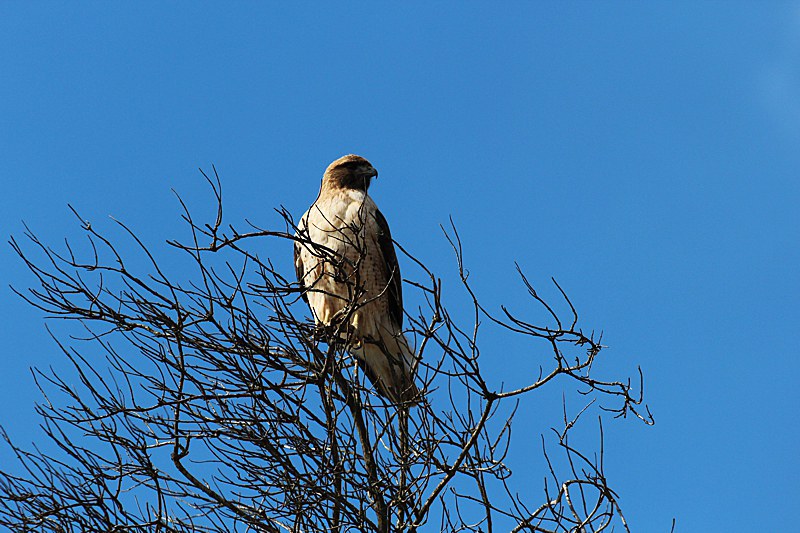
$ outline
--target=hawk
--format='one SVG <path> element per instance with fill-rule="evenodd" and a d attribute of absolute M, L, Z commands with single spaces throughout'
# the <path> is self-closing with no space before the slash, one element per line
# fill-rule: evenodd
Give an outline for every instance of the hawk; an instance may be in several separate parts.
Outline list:
<path fill-rule="evenodd" d="M 416 403 L 419 393 L 414 383 L 412 372 L 414 355 L 402 333 L 403 315 L 401 278 L 397 259 L 388 224 L 374 202 L 367 194 L 371 179 L 379 174 L 366 159 L 356 155 L 345 155 L 329 165 L 324 173 L 318 197 L 299 222 L 294 249 L 295 268 L 303 299 L 310 306 L 316 325 L 326 327 L 340 327 L 347 339 L 347 348 L 381 395 L 393 402 Z"/>

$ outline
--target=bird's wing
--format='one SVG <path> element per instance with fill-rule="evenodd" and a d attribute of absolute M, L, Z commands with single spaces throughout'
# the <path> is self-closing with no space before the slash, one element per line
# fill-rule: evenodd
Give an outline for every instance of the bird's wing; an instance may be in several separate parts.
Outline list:
<path fill-rule="evenodd" d="M 377 226 L 377 232 L 376 239 L 381 252 L 382 260 L 377 261 L 376 267 L 383 270 L 384 277 L 387 281 L 386 293 L 388 297 L 388 307 L 391 319 L 398 329 L 402 328 L 403 320 L 402 281 L 398 261 L 387 221 L 379 210 L 375 209 L 375 219 Z"/>
<path fill-rule="evenodd" d="M 301 298 L 309 305 L 309 301 L 306 292 L 305 292 L 307 288 L 304 283 L 304 279 L 306 275 L 306 271 L 303 263 L 301 251 L 301 245 L 299 241 L 294 241 L 293 251 L 294 253 L 294 262 L 296 275 L 301 291 Z M 305 225 L 304 223 L 308 214 L 307 212 L 301 219 L 296 236 L 302 238 L 303 238 L 303 232 L 301 228 Z"/>

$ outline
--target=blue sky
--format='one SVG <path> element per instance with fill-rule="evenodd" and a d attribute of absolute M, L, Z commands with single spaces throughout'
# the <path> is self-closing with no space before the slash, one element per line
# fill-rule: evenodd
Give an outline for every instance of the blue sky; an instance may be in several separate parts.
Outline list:
<path fill-rule="evenodd" d="M 326 164 L 347 152 L 366 156 L 381 173 L 371 192 L 392 227 L 393 237 L 448 280 L 455 263 L 438 227 L 452 216 L 460 231 L 472 282 L 489 309 L 505 304 L 523 314 L 535 310 L 514 275 L 515 260 L 547 298 L 556 299 L 551 275 L 568 291 L 586 329 L 604 330 L 603 372 L 620 378 L 644 370 L 646 399 L 657 420 L 654 428 L 629 420 L 606 420 L 606 470 L 634 532 L 668 531 L 674 516 L 678 531 L 784 530 L 797 501 L 800 441 L 797 336 L 800 307 L 800 3 L 733 2 L 485 3 L 335 3 L 5 2 L 0 5 L 0 174 L 4 188 L 0 221 L 3 235 L 21 237 L 23 219 L 43 241 L 54 246 L 82 236 L 67 202 L 102 230 L 115 231 L 108 214 L 124 222 L 167 258 L 166 239 L 185 235 L 174 188 L 199 215 L 213 216 L 210 194 L 197 168 L 215 165 L 222 176 L 228 222 L 279 225 L 273 208 L 283 205 L 299 216 L 313 200 Z M 39 400 L 28 366 L 67 368 L 38 313 L 6 289 L 0 293 L 5 353 L 0 381 L 0 422 L 19 444 L 41 439 L 32 405 Z M 542 352 L 487 337 L 483 363 L 497 383 L 514 381 Z M 516 437 L 535 443 L 559 415 L 528 407 L 517 427 Z M 22 289 L 33 280 L 8 246 L 0 252 L 0 279 Z M 521 468 L 537 492 L 545 472 L 530 464 Z M 290 252 L 272 257 L 291 273 Z M 514 450 L 524 463 L 525 448 Z"/>

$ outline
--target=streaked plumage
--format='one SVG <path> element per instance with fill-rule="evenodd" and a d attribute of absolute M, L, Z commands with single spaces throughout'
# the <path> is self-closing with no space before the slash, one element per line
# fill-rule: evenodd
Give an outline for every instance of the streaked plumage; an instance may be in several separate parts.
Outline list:
<path fill-rule="evenodd" d="M 348 306 L 359 287 L 363 292 L 349 318 L 349 324 L 341 329 L 347 333 L 349 350 L 355 357 L 380 394 L 395 402 L 404 401 L 413 403 L 418 395 L 411 373 L 414 357 L 402 332 L 403 315 L 401 277 L 392 239 L 385 219 L 367 193 L 371 178 L 378 174 L 365 158 L 348 154 L 333 162 L 325 171 L 318 197 L 298 223 L 298 236 L 310 240 L 312 244 L 295 243 L 294 258 L 298 281 L 304 290 L 303 298 L 308 303 L 317 324 L 329 326 L 349 310 Z"/>

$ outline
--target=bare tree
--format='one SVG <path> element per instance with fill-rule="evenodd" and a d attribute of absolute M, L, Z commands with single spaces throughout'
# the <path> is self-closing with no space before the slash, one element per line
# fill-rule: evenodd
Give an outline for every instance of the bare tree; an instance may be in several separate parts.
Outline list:
<path fill-rule="evenodd" d="M 195 222 L 185 204 L 183 217 L 191 230 L 190 242 L 168 244 L 185 253 L 180 279 L 174 279 L 140 238 L 121 224 L 150 266 L 122 257 L 121 248 L 85 221 L 81 221 L 90 245 L 88 259 L 81 258 L 68 243 L 64 252 L 55 251 L 27 232 L 34 251 L 27 251 L 14 239 L 11 244 L 38 281 L 21 296 L 50 316 L 78 321 L 86 333 L 81 336 L 103 350 L 104 361 L 59 343 L 65 357 L 72 362 L 77 381 L 55 372 L 33 372 L 46 401 L 37 407 L 51 451 L 27 451 L 9 442 L 20 463 L 0 474 L 0 523 L 14 531 L 253 531 L 280 532 L 415 531 L 420 528 L 447 531 L 603 531 L 619 524 L 628 530 L 614 491 L 606 484 L 602 449 L 589 454 L 573 447 L 568 437 L 579 418 L 563 415 L 564 425 L 555 432 L 560 461 L 545 450 L 544 488 L 518 494 L 511 488 L 511 467 L 505 464 L 516 405 L 563 375 L 590 403 L 597 401 L 616 418 L 632 414 L 650 425 L 653 419 L 629 381 L 602 381 L 589 374 L 601 350 L 600 340 L 578 328 L 578 315 L 561 287 L 566 317 L 541 298 L 520 272 L 523 286 L 548 315 L 548 325 L 534 325 L 504 309 L 497 317 L 480 304 L 467 279 L 460 240 L 453 225 L 445 233 L 455 257 L 462 286 L 472 309 L 472 321 L 459 325 L 446 308 L 439 278 L 397 244 L 398 248 L 423 275 L 403 282 L 423 304 L 406 317 L 419 361 L 416 381 L 425 398 L 415 406 L 393 405 L 375 393 L 349 355 L 340 330 L 315 328 L 299 298 L 299 286 L 280 272 L 288 271 L 291 241 L 308 242 L 285 210 L 278 211 L 286 224 L 279 232 L 251 226 L 245 233 L 223 226 L 220 178 L 209 180 L 217 201 L 217 219 L 211 224 Z M 538 340 L 549 364 L 520 388 L 507 390 L 483 377 L 477 334 L 482 321 L 489 321 L 520 340 Z M 285 255 L 275 259 L 258 257 L 265 240 L 285 240 Z"/>

